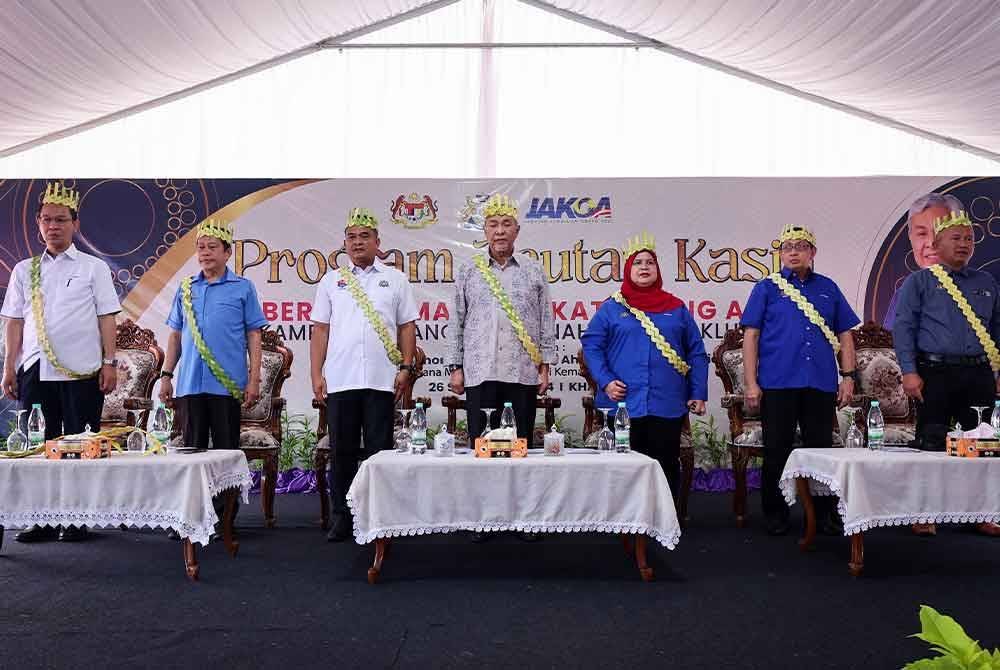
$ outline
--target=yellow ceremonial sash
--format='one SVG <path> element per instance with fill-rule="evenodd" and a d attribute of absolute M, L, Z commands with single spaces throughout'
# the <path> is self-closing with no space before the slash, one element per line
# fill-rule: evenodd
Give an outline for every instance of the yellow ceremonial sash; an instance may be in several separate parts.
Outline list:
<path fill-rule="evenodd" d="M 779 273 L 773 273 L 767 277 L 780 288 L 795 304 L 808 320 L 819 328 L 832 347 L 835 354 L 839 354 L 840 346 L 838 338 L 816 309 L 803 294 Z"/>
<path fill-rule="evenodd" d="M 474 257 L 474 263 L 496 299 L 509 320 L 519 341 L 530 358 L 536 366 L 542 364 L 542 358 L 538 347 L 528 334 L 522 320 L 516 311 L 509 297 L 504 290 L 499 280 L 490 270 L 486 258 L 482 255 Z"/>
<path fill-rule="evenodd" d="M 185 317 L 197 352 L 223 387 L 239 402 L 243 402 L 243 392 L 225 370 L 212 353 L 207 344 L 198 325 L 193 306 L 193 300 L 191 288 L 192 284 L 192 277 L 186 277 L 181 284 L 181 296 Z"/>
<path fill-rule="evenodd" d="M 57 358 L 48 336 L 44 318 L 44 304 L 41 283 L 41 256 L 32 257 L 30 269 L 30 287 L 32 306 L 32 311 L 35 323 L 36 336 L 42 351 L 53 368 L 65 376 L 75 380 L 93 378 L 100 370 L 100 368 L 87 372 L 76 372 L 64 366 Z"/>
<path fill-rule="evenodd" d="M 387 327 L 375 309 L 360 283 L 350 270 L 346 267 L 339 267 L 338 270 L 341 277 L 345 282 L 350 293 L 367 318 L 383 345 L 390 361 L 396 366 L 403 362 L 403 356 L 395 341 L 391 338 Z"/>
<path fill-rule="evenodd" d="M 637 318 L 643 329 L 666 360 L 684 377 L 689 371 L 690 366 L 665 339 L 647 315 L 642 311 L 629 305 L 620 291 L 613 294 L 612 298 L 624 306 L 631 314 Z"/>
<path fill-rule="evenodd" d="M 1000 352 L 990 336 L 961 291 L 942 265 L 936 264 L 929 268 L 930 272 L 934 275 L 943 288 L 948 292 L 977 337 L 989 360 L 991 367 L 994 371 L 1000 370 Z"/>

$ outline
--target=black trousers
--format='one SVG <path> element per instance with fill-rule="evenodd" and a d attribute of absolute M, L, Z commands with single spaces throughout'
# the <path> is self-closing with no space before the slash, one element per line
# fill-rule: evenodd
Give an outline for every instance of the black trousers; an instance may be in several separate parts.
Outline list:
<path fill-rule="evenodd" d="M 330 438 L 332 478 L 330 496 L 334 515 L 345 515 L 349 513 L 346 501 L 346 494 L 363 460 L 377 451 L 393 448 L 394 394 L 390 392 L 367 389 L 357 389 L 328 394 L 327 399 L 328 434 Z"/>
<path fill-rule="evenodd" d="M 239 449 L 241 405 L 234 397 L 211 394 L 193 394 L 174 399 L 180 414 L 183 418 L 184 424 L 182 430 L 184 446 L 202 449 Z M 221 494 L 213 498 L 213 507 L 220 521 L 224 515 L 225 497 Z M 239 510 L 240 500 L 236 497 L 234 519 Z"/>
<path fill-rule="evenodd" d="M 184 424 L 182 429 L 184 446 L 205 449 L 209 448 L 210 436 L 213 449 L 239 449 L 241 408 L 239 402 L 231 396 L 208 394 L 192 394 L 175 399 L 184 418 Z"/>
<path fill-rule="evenodd" d="M 947 430 L 958 421 L 965 430 L 973 429 L 978 423 L 978 414 L 970 408 L 976 406 L 989 407 L 984 413 L 983 419 L 988 422 L 996 394 L 996 385 L 990 365 L 962 366 L 918 362 L 917 372 L 925 383 L 922 393 L 924 401 L 917 406 L 917 442 L 926 450 L 944 451 L 945 447 L 944 438 Z"/>
<path fill-rule="evenodd" d="M 801 429 L 803 446 L 809 448 L 830 448 L 832 444 L 833 423 L 836 404 L 836 394 L 809 388 L 763 390 L 761 404 L 761 417 L 764 447 L 761 495 L 764 515 L 769 519 L 787 520 L 789 509 L 778 487 L 780 476 L 793 448 L 796 426 Z M 832 498 L 817 498 L 816 503 L 817 518 L 822 519 L 831 509 Z"/>
<path fill-rule="evenodd" d="M 99 431 L 105 395 L 100 391 L 98 376 L 89 379 L 69 381 L 40 381 L 40 362 L 36 363 L 26 370 L 20 369 L 17 374 L 18 396 L 21 408 L 30 411 L 33 404 L 40 404 L 46 422 L 45 439 L 52 439 L 61 435 L 83 432 L 88 425 L 95 432 Z M 21 426 L 22 430 L 26 430 L 26 426 Z"/>
<path fill-rule="evenodd" d="M 471 439 L 481 435 L 486 426 L 486 414 L 481 409 L 486 408 L 495 410 L 490 417 L 490 428 L 499 427 L 502 410 L 505 402 L 512 402 L 518 438 L 527 438 L 528 449 L 532 447 L 532 438 L 535 424 L 537 385 L 528 385 L 491 381 L 487 381 L 478 385 L 465 388 L 468 431 Z"/>
<path fill-rule="evenodd" d="M 680 440 L 683 417 L 669 418 L 654 416 L 630 418 L 630 445 L 633 450 L 648 456 L 659 462 L 667 478 L 672 495 L 676 502 L 680 489 L 680 464 L 679 460 Z"/>

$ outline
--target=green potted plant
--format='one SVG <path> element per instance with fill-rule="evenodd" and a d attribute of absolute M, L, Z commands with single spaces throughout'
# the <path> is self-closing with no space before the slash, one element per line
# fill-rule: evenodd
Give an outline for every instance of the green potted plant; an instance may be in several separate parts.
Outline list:
<path fill-rule="evenodd" d="M 922 631 L 912 636 L 929 643 L 938 655 L 933 657 L 914 661 L 904 666 L 904 670 L 1000 670 L 1000 649 L 994 649 L 992 653 L 982 648 L 978 642 L 972 639 L 954 619 L 938 612 L 930 606 L 921 605 L 919 615 Z"/>

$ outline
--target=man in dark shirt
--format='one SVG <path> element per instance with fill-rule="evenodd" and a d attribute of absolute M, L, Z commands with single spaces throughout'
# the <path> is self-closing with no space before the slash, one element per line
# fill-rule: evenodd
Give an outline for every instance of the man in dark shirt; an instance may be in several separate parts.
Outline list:
<path fill-rule="evenodd" d="M 964 212 L 954 212 L 935 220 L 934 246 L 939 263 L 908 276 L 900 290 L 893 330 L 894 344 L 901 370 L 904 392 L 918 402 L 917 441 L 923 449 L 943 451 L 948 426 L 957 421 L 965 429 L 977 427 L 978 417 L 972 406 L 992 406 L 998 388 L 995 372 L 1000 365 L 1000 357 L 995 344 L 1000 338 L 1000 298 L 996 281 L 991 273 L 967 267 L 975 247 L 973 226 Z M 976 527 L 985 534 L 1000 536 L 1000 525 L 985 522 Z M 966 300 L 979 323 L 974 327 L 959 306 L 959 300 Z M 934 535 L 933 524 L 916 524 L 912 529 L 919 535 Z"/>
<path fill-rule="evenodd" d="M 769 535 L 785 535 L 788 531 L 788 507 L 778 487 L 780 475 L 793 448 L 796 426 L 801 429 L 804 446 L 814 448 L 831 448 L 836 405 L 847 405 L 853 394 L 856 375 L 853 339 L 849 331 L 860 321 L 835 283 L 812 270 L 816 239 L 812 232 L 801 226 L 786 226 L 779 236 L 782 270 L 755 284 L 747 303 L 741 321 L 745 329 L 743 348 L 746 404 L 750 411 L 760 407 L 764 446 L 761 495 Z M 835 532 L 834 508 L 823 498 L 817 510 L 824 532 Z M 812 316 L 790 298 L 795 293 L 804 297 Z M 843 380 L 838 381 L 837 351 Z"/>

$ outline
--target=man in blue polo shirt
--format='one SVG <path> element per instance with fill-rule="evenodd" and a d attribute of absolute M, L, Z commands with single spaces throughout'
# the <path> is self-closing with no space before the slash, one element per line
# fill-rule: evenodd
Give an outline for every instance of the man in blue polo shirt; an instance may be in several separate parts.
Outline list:
<path fill-rule="evenodd" d="M 166 403 L 174 394 L 173 378 L 176 367 L 176 404 L 179 416 L 183 417 L 183 442 L 186 447 L 209 448 L 230 449 L 239 449 L 241 407 L 251 407 L 260 398 L 261 328 L 267 324 L 253 283 L 234 274 L 226 265 L 231 255 L 233 236 L 229 224 L 209 219 L 199 225 L 197 232 L 197 254 L 201 272 L 194 276 L 185 278 L 175 295 L 167 324 L 171 330 L 162 371 L 159 398 Z M 203 348 L 195 343 L 204 341 Z M 216 500 L 217 511 L 222 508 Z"/>
<path fill-rule="evenodd" d="M 743 313 L 742 324 L 745 329 L 743 346 L 746 406 L 752 412 L 759 407 L 763 433 L 762 503 L 769 535 L 785 535 L 788 531 L 789 509 L 778 487 L 779 478 L 793 447 L 796 426 L 800 427 L 804 446 L 814 448 L 831 448 L 835 407 L 847 404 L 853 395 L 856 378 L 854 345 L 849 330 L 860 322 L 834 281 L 811 270 L 816 251 L 816 237 L 805 227 L 788 225 L 779 236 L 782 270 L 760 281 L 754 286 Z M 828 532 L 836 532 L 831 500 L 817 500 L 817 513 L 821 526 Z M 838 349 L 842 381 L 838 382 Z"/>
<path fill-rule="evenodd" d="M 994 373 L 1000 366 L 1000 356 L 996 344 L 1000 339 L 1000 288 L 991 273 L 967 267 L 975 246 L 972 223 L 963 210 L 944 211 L 933 222 L 935 258 L 938 262 L 909 276 L 900 289 L 893 330 L 894 344 L 901 370 L 904 392 L 917 401 L 917 444 L 928 450 L 944 450 L 946 433 L 951 422 L 959 422 L 966 430 L 975 427 L 979 417 L 971 406 L 991 406 L 999 386 Z M 1000 526 L 992 522 L 977 525 L 979 532 L 1000 537 Z M 931 524 L 914 524 L 913 531 L 920 535 L 934 535 L 935 527 Z M 961 302 L 970 308 L 970 318 L 964 315 Z"/>

